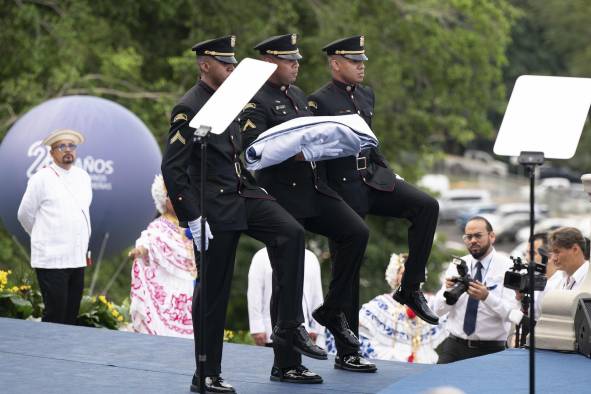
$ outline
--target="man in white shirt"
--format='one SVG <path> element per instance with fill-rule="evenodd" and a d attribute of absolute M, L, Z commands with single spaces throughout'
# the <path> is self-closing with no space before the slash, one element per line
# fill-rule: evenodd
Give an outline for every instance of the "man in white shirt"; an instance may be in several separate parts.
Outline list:
<path fill-rule="evenodd" d="M 253 257 L 248 276 L 248 289 L 247 294 L 250 331 L 256 345 L 263 346 L 271 343 L 272 326 L 270 309 L 271 305 L 272 285 L 272 269 L 266 248 L 261 248 Z M 314 343 L 319 335 L 324 332 L 324 327 L 313 319 L 312 312 L 323 303 L 320 264 L 314 253 L 305 249 L 304 285 L 302 303 L 305 327 Z"/>
<path fill-rule="evenodd" d="M 51 147 L 50 153 L 53 159 L 53 163 L 37 172 L 30 178 L 18 210 L 18 220 L 31 238 L 31 267 L 35 268 L 45 307 L 41 321 L 75 325 L 79 309 L 84 283 L 84 268 L 87 264 L 87 252 L 91 229 L 89 209 L 92 198 L 91 180 L 87 172 L 75 165 L 77 146 L 85 141 L 83 135 L 77 131 L 66 129 L 59 129 L 50 134 L 42 143 Z"/>
<path fill-rule="evenodd" d="M 449 305 L 443 294 L 457 285 L 451 279 L 458 276 L 456 264 L 450 264 L 444 276 L 445 280 L 434 301 L 434 311 L 440 316 L 448 314 L 446 329 L 450 332 L 450 336 L 436 349 L 439 355 L 438 363 L 442 364 L 501 351 L 506 348 L 506 341 L 511 325 L 508 319 L 510 311 L 518 307 L 514 291 L 503 287 L 504 274 L 512 265 L 511 260 L 495 251 L 494 247 L 495 237 L 492 227 L 485 218 L 476 216 L 467 221 L 463 238 L 469 254 L 461 258 L 466 262 L 469 273 L 472 279 L 467 290 L 460 296 L 455 304 Z"/>
<path fill-rule="evenodd" d="M 578 229 L 571 227 L 563 227 L 554 231 L 549 234 L 549 239 L 551 255 L 550 257 L 558 270 L 547 283 L 544 293 L 551 290 L 559 289 L 574 290 L 578 289 L 584 281 L 589 269 L 589 262 L 585 259 L 586 241 L 582 234 Z"/>

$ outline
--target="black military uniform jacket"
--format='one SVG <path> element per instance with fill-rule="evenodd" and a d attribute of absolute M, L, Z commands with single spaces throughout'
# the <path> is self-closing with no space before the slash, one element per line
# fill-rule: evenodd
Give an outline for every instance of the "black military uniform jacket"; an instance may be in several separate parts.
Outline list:
<path fill-rule="evenodd" d="M 325 161 L 329 186 L 339 193 L 357 212 L 366 211 L 367 202 L 362 200 L 365 195 L 358 190 L 364 184 L 374 189 L 382 191 L 390 191 L 394 189 L 396 177 L 386 160 L 377 149 L 369 149 L 361 152 L 358 158 L 352 156 Z M 308 106 L 315 115 L 324 116 L 342 115 L 358 113 L 371 128 L 372 125 L 373 111 L 375 98 L 371 88 L 361 85 L 350 85 L 333 80 L 309 96 Z"/>
<path fill-rule="evenodd" d="M 235 120 L 221 135 L 208 135 L 206 194 L 206 215 L 213 232 L 218 231 L 243 230 L 247 228 L 246 212 L 244 198 L 274 199 L 262 189 L 258 187 L 250 174 L 245 169 L 239 157 L 242 146 L 238 120 Z M 200 144 L 192 142 L 194 130 L 188 123 L 215 92 L 201 80 L 185 94 L 173 109 L 171 116 L 171 126 L 161 168 L 168 194 L 178 218 L 181 223 L 197 219 L 201 215 L 200 190 L 201 170 L 200 166 L 201 150 Z"/>
<path fill-rule="evenodd" d="M 291 158 L 281 163 L 258 171 L 255 175 L 257 182 L 276 198 L 281 205 L 296 218 L 314 217 L 319 214 L 315 201 L 319 193 L 341 200 L 338 194 L 328 187 L 323 170 L 324 162 L 315 163 Z M 244 110 L 241 116 L 240 125 L 242 133 L 244 148 L 254 141 L 261 133 L 272 127 L 298 117 L 313 116 L 306 103 L 306 97 L 302 90 L 293 85 L 288 86 L 279 86 L 267 81 Z"/>

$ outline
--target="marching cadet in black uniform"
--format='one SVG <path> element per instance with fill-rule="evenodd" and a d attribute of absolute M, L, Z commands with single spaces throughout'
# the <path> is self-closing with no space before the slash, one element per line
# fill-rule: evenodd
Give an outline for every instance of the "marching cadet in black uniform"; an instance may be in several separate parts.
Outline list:
<path fill-rule="evenodd" d="M 401 285 L 393 296 L 395 300 L 410 307 L 419 317 L 431 324 L 438 324 L 438 317 L 429 308 L 420 288 L 420 283 L 425 281 L 425 269 L 430 253 L 437 224 L 439 207 L 436 200 L 403 180 L 395 174 L 377 148 L 363 151 L 356 157 L 352 156 L 325 161 L 329 186 L 339 193 L 350 206 L 363 218 L 368 214 L 407 219 L 411 222 L 408 232 L 409 256 L 405 264 L 405 271 Z M 334 41 L 323 48 L 328 56 L 333 79 L 309 97 L 308 105 L 314 114 L 324 116 L 330 115 L 359 114 L 371 128 L 374 108 L 374 94 L 371 88 L 360 84 L 364 78 L 364 63 L 367 59 L 364 46 L 364 36 L 355 36 Z M 353 320 L 358 321 L 359 306 L 358 293 L 359 280 L 354 280 L 356 300 L 349 312 Z"/>
<path fill-rule="evenodd" d="M 352 371 L 373 372 L 377 370 L 376 366 L 359 356 L 359 341 L 349 327 L 343 311 L 349 309 L 353 298 L 352 282 L 360 268 L 369 235 L 369 231 L 363 220 L 328 186 L 322 175 L 322 162 L 304 161 L 302 153 L 283 162 L 258 171 L 255 175 L 258 183 L 277 198 L 278 202 L 300 222 L 309 231 L 327 236 L 337 245 L 329 289 L 322 306 L 313 312 L 313 317 L 321 324 L 330 329 L 340 347 L 344 349 L 335 360 L 335 367 Z M 255 47 L 260 53 L 262 59 L 277 65 L 276 70 L 243 111 L 240 124 L 245 148 L 254 141 L 259 134 L 272 127 L 294 118 L 312 115 L 306 104 L 306 96 L 294 83 L 297 77 L 301 57 L 297 46 L 295 33 L 267 38 Z M 329 143 L 310 147 L 314 157 L 337 154 Z M 284 364 L 299 363 L 299 355 L 295 354 L 295 358 L 284 360 Z M 283 380 L 283 371 L 275 369 L 272 375 Z"/>
<path fill-rule="evenodd" d="M 241 138 L 238 121 L 234 121 L 223 134 L 208 136 L 206 201 L 208 216 L 207 236 L 208 240 L 206 277 L 201 278 L 201 285 L 205 287 L 207 305 L 199 305 L 197 286 L 194 292 L 192 313 L 195 336 L 196 357 L 198 353 L 198 326 L 199 308 L 205 307 L 206 364 L 205 362 L 206 392 L 235 392 L 234 388 L 220 378 L 224 327 L 236 252 L 240 234 L 244 233 L 266 244 L 280 291 L 275 298 L 277 312 L 275 340 L 285 345 L 274 352 L 285 352 L 287 358 L 300 353 L 319 359 L 327 359 L 326 352 L 313 344 L 302 324 L 304 320 L 301 305 L 303 286 L 304 252 L 304 228 L 266 192 L 257 186 L 253 178 L 244 168 L 239 156 L 241 149 Z M 234 57 L 234 35 L 197 43 L 192 49 L 196 52 L 201 78 L 199 82 L 186 93 L 172 110 L 168 143 L 162 162 L 162 172 L 171 201 L 180 222 L 189 223 L 196 245 L 200 245 L 200 156 L 200 146 L 191 146 L 194 129 L 189 126 L 190 121 L 234 69 L 236 61 Z M 299 364 L 276 366 L 282 368 L 291 367 L 287 381 L 299 383 L 322 383 L 322 378 Z M 199 392 L 199 380 L 196 371 L 191 386 L 191 391 Z"/>

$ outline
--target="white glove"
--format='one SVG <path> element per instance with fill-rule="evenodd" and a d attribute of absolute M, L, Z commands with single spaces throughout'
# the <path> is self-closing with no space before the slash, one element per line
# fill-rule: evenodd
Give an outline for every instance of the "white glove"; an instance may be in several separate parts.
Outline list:
<path fill-rule="evenodd" d="M 301 149 L 303 154 L 306 161 L 313 161 L 320 160 L 332 157 L 337 157 L 344 150 L 340 148 L 336 148 L 340 141 L 336 140 L 331 142 L 325 142 L 321 139 L 316 142 L 313 142 L 309 144 L 303 145 Z"/>
<path fill-rule="evenodd" d="M 198 251 L 201 251 L 201 216 L 198 219 L 188 222 L 188 224 L 192 234 L 194 242 Z M 205 231 L 206 235 L 205 242 L 205 250 L 209 249 L 208 248 L 209 240 L 213 238 L 209 225 L 206 220 L 205 225 Z"/>

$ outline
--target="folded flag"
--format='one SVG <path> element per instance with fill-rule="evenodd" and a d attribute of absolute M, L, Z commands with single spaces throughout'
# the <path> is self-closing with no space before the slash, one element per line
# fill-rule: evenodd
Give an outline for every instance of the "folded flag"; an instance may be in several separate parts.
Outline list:
<path fill-rule="evenodd" d="M 378 146 L 377 138 L 365 121 L 357 113 L 352 115 L 299 117 L 276 126 L 260 134 L 256 140 L 246 148 L 245 153 L 246 169 L 251 170 L 259 170 L 282 162 L 303 151 L 306 160 L 313 161 L 318 161 L 357 155 L 361 150 Z"/>

